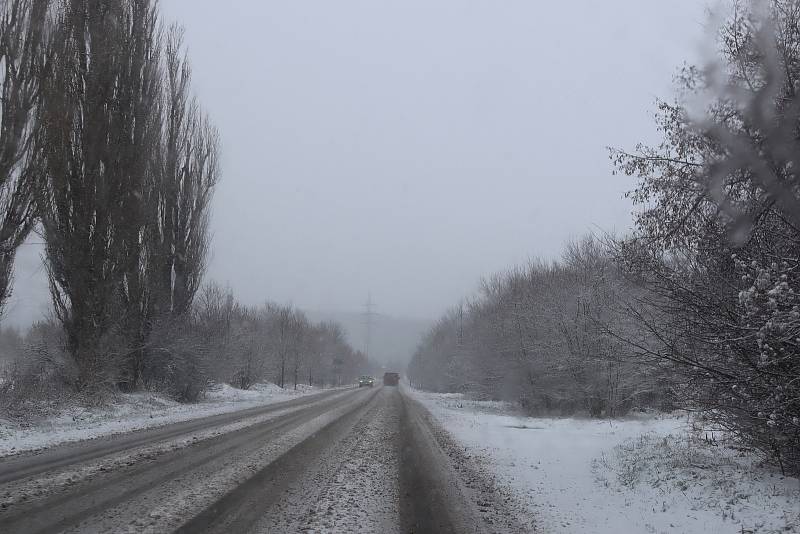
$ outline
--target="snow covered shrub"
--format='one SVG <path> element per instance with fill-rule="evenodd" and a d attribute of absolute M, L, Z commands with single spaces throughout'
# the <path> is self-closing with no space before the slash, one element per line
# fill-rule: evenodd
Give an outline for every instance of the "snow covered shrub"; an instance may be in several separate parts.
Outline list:
<path fill-rule="evenodd" d="M 638 356 L 644 363 L 667 370 L 677 403 L 684 407 L 703 410 L 706 417 L 747 445 L 761 449 L 786 471 L 796 472 L 800 467 L 800 386 L 800 298 L 797 293 L 800 247 L 794 250 L 771 233 L 753 236 L 746 246 L 732 247 L 723 240 L 710 239 L 703 244 L 703 254 L 666 260 L 635 251 L 635 245 L 624 245 L 623 259 L 631 270 L 644 278 L 642 284 L 646 289 L 631 306 L 631 312 L 642 325 L 642 332 L 629 341 L 641 351 Z"/>
<path fill-rule="evenodd" d="M 11 365 L 22 357 L 24 344 L 24 339 L 16 328 L 4 328 L 0 327 L 0 369 L 7 365 Z"/>
<path fill-rule="evenodd" d="M 728 428 L 743 436 L 745 440 L 760 448 L 769 450 L 780 464 L 800 468 L 800 342 L 800 263 L 799 250 L 794 254 L 781 258 L 776 254 L 773 259 L 734 257 L 735 269 L 745 287 L 739 293 L 741 335 L 725 343 L 726 362 L 731 366 L 729 379 L 716 381 L 713 388 L 725 410 L 713 410 L 710 415 Z"/>
<path fill-rule="evenodd" d="M 179 402 L 195 402 L 201 398 L 209 384 L 208 364 L 209 348 L 192 325 L 183 321 L 165 320 L 155 325 L 151 333 L 151 339 L 145 352 L 145 359 L 143 363 L 143 383 L 149 389 L 163 392 Z"/>
<path fill-rule="evenodd" d="M 78 373 L 71 359 L 63 348 L 63 337 L 59 328 L 51 323 L 36 323 L 24 338 L 21 355 L 4 369 L 0 375 L 0 413 L 10 418 L 22 418 L 46 414 L 73 400 L 77 400 L 74 386 Z"/>

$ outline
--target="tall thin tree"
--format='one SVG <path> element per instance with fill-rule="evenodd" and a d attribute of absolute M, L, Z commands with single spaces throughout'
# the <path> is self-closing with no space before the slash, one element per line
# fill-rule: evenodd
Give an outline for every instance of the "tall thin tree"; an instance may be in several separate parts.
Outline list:
<path fill-rule="evenodd" d="M 182 316 L 187 312 L 200 285 L 207 256 L 209 204 L 219 176 L 218 157 L 218 133 L 201 111 L 197 101 L 189 96 L 191 70 L 183 51 L 182 30 L 173 26 L 168 32 L 165 45 L 164 64 L 165 107 L 158 163 L 158 185 L 153 191 L 154 223 L 151 230 L 152 254 L 149 276 L 154 293 L 150 312 L 156 318 Z"/>
<path fill-rule="evenodd" d="M 29 233 L 33 222 L 33 196 L 36 168 L 34 163 L 37 159 L 35 108 L 40 94 L 39 79 L 43 61 L 42 44 L 46 34 L 45 22 L 49 0 L 4 0 L 0 5 L 0 84 L 2 94 L 0 101 L 0 310 L 11 292 L 11 280 L 14 258 L 17 250 Z"/>
<path fill-rule="evenodd" d="M 65 326 L 69 350 L 78 364 L 80 386 L 97 385 L 110 353 L 99 349 L 102 343 L 125 324 L 126 303 L 140 298 L 138 269 L 141 262 L 141 205 L 145 191 L 156 108 L 153 72 L 157 67 L 157 41 L 153 38 L 157 15 L 151 0 L 62 0 L 58 6 L 48 52 L 49 71 L 43 79 L 41 113 L 45 166 L 37 201 L 45 237 L 50 285 L 57 315 Z"/>

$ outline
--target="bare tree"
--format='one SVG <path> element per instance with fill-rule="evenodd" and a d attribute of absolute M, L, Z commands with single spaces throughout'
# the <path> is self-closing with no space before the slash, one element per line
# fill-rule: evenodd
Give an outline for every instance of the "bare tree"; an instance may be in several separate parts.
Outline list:
<path fill-rule="evenodd" d="M 272 353 L 276 356 L 277 374 L 277 383 L 280 387 L 285 388 L 289 372 L 291 371 L 295 389 L 298 382 L 303 353 L 303 347 L 309 326 L 308 320 L 303 313 L 290 307 L 271 304 L 268 307 L 268 312 L 271 316 L 271 325 L 270 344 Z"/>
<path fill-rule="evenodd" d="M 278 371 L 277 376 L 277 383 L 282 389 L 285 385 L 287 367 L 290 357 L 291 337 L 291 333 L 293 317 L 293 312 L 291 308 L 287 306 L 270 305 L 269 310 L 272 316 L 271 325 L 271 351 L 276 355 Z"/>
<path fill-rule="evenodd" d="M 309 322 L 304 314 L 296 313 L 291 325 L 291 353 L 292 361 L 293 389 L 296 390 L 300 379 L 300 370 L 305 360 L 310 349 L 311 329 Z"/>

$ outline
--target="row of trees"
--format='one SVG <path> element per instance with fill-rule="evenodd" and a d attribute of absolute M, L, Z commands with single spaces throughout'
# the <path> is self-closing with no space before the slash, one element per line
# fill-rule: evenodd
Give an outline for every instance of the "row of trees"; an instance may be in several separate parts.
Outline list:
<path fill-rule="evenodd" d="M 162 321 L 153 326 L 141 363 L 141 383 L 148 388 L 164 392 L 179 400 L 194 401 L 213 383 L 227 383 L 239 389 L 249 389 L 259 382 L 270 382 L 286 388 L 296 388 L 302 384 L 324 387 L 352 384 L 359 375 L 374 370 L 365 355 L 351 347 L 341 326 L 332 322 L 311 323 L 302 311 L 291 306 L 269 303 L 256 307 L 241 305 L 230 290 L 209 282 L 202 287 L 190 310 L 178 321 Z M 66 340 L 65 331 L 56 320 L 37 322 L 23 334 L 12 328 L 0 329 L 0 407 L 7 416 L 24 416 L 49 404 L 59 406 L 77 394 L 85 399 L 83 393 L 75 390 L 76 361 L 63 349 Z M 105 355 L 108 365 L 123 365 L 128 359 L 113 344 Z"/>
<path fill-rule="evenodd" d="M 298 310 L 270 304 L 256 310 L 239 305 L 230 293 L 211 284 L 197 303 L 208 249 L 209 206 L 219 177 L 219 135 L 191 93 L 191 69 L 182 44 L 182 29 L 160 23 L 156 0 L 1 0 L 0 17 L 0 308 L 10 295 L 14 254 L 33 229 L 43 237 L 55 318 L 36 327 L 24 344 L 36 358 L 31 374 L 65 379 L 72 390 L 86 392 L 110 389 L 160 388 L 183 400 L 195 400 L 211 379 L 228 381 L 244 389 L 263 378 L 286 383 L 337 383 L 353 378 L 366 362 L 348 346 L 338 325 L 311 325 Z"/>
<path fill-rule="evenodd" d="M 595 416 L 623 414 L 635 406 L 660 406 L 667 401 L 660 370 L 635 365 L 631 360 L 632 348 L 614 334 L 631 331 L 630 321 L 617 304 L 632 291 L 604 245 L 591 237 L 569 245 L 561 261 L 550 263 L 537 262 L 499 274 L 483 282 L 479 296 L 449 311 L 423 339 L 409 366 L 410 381 L 425 389 L 440 391 L 461 391 L 482 397 L 520 402 L 529 412 L 565 414 L 585 412 Z"/>
<path fill-rule="evenodd" d="M 45 242 L 46 262 L 55 312 L 66 333 L 66 350 L 77 365 L 76 386 L 82 390 L 110 384 L 132 390 L 141 386 L 151 333 L 163 322 L 180 321 L 188 312 L 201 280 L 207 245 L 208 208 L 218 177 L 218 134 L 190 94 L 191 71 L 182 49 L 180 28 L 160 25 L 156 3 L 150 0 L 5 0 L 0 15 L 0 62 L 3 66 L 0 138 L 0 248 L 0 305 L 8 298 L 14 252 L 32 228 L 39 227 Z"/>
<path fill-rule="evenodd" d="M 679 77 L 681 96 L 675 103 L 659 103 L 658 127 L 664 138 L 657 146 L 638 146 L 634 152 L 611 151 L 617 169 L 639 180 L 630 196 L 638 208 L 633 234 L 622 239 L 608 239 L 598 261 L 578 262 L 589 267 L 589 297 L 571 252 L 563 263 L 511 273 L 486 286 L 483 297 L 469 309 L 468 335 L 484 339 L 501 335 L 503 343 L 479 347 L 472 358 L 463 358 L 464 349 L 450 340 L 446 358 L 431 356 L 462 324 L 451 314 L 425 339 L 411 367 L 422 385 L 434 361 L 464 360 L 463 368 L 485 381 L 501 375 L 494 361 L 535 361 L 530 387 L 538 396 L 561 396 L 570 376 L 568 398 L 576 394 L 590 411 L 595 394 L 585 395 L 585 380 L 605 397 L 622 399 L 661 396 L 653 384 L 664 384 L 680 405 L 699 410 L 742 441 L 765 452 L 787 471 L 800 472 L 800 184 L 797 173 L 800 163 L 800 0 L 771 0 L 767 2 L 734 1 L 729 17 L 719 27 L 719 55 L 705 67 L 686 67 Z M 438 388 L 472 384 L 460 377 L 448 385 L 434 384 Z M 615 376 L 617 368 L 623 379 L 613 384 L 602 377 Z M 575 369 L 575 348 L 586 350 Z M 512 394 L 519 398 L 527 394 L 517 385 Z M 613 413 L 614 402 L 607 401 L 606 413 Z M 514 326 L 519 344 L 513 354 Z M 441 367 L 430 376 L 446 377 Z M 565 310 L 571 310 L 571 319 L 564 324 Z M 559 381 L 549 381 L 555 368 Z"/>
<path fill-rule="evenodd" d="M 283 387 L 297 388 L 298 384 L 337 386 L 354 382 L 359 375 L 368 371 L 370 365 L 365 355 L 351 347 L 341 326 L 333 322 L 311 323 L 303 312 L 291 306 L 267 303 L 260 307 L 247 307 L 238 303 L 229 291 L 211 283 L 202 290 L 194 314 L 194 330 L 199 333 L 203 345 L 214 354 L 211 363 L 213 375 L 241 389 L 247 389 L 259 381 L 267 380 Z"/>

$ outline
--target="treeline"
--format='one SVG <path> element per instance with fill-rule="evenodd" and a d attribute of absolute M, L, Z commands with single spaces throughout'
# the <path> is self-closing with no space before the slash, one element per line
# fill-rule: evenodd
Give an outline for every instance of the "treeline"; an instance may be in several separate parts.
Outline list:
<path fill-rule="evenodd" d="M 371 370 L 370 363 L 364 353 L 354 350 L 348 342 L 343 328 L 336 322 L 312 323 L 302 311 L 291 306 L 266 303 L 259 307 L 248 307 L 237 303 L 229 289 L 225 290 L 214 284 L 203 287 L 194 310 L 192 330 L 200 335 L 191 337 L 201 341 L 201 351 L 211 352 L 212 375 L 240 389 L 247 389 L 259 381 L 267 380 L 280 386 L 296 388 L 298 384 L 325 386 L 335 386 L 354 383 L 358 376 Z M 197 353 L 199 348 L 193 348 L 191 353 Z M 170 336 L 158 336 L 163 340 Z"/>
<path fill-rule="evenodd" d="M 248 389 L 260 382 L 270 382 L 285 388 L 296 388 L 302 384 L 324 387 L 352 384 L 360 374 L 370 372 L 372 367 L 364 354 L 351 347 L 341 326 L 333 322 L 312 323 L 302 311 L 291 306 L 268 303 L 255 307 L 240 304 L 230 290 L 210 282 L 202 287 L 189 311 L 177 321 L 161 322 L 154 326 L 142 351 L 140 378 L 142 387 L 163 392 L 178 400 L 194 401 L 213 383 L 227 383 L 239 389 Z M 73 397 L 79 396 L 86 400 L 85 392 L 76 388 L 74 382 L 78 369 L 75 361 L 65 349 L 65 331 L 57 321 L 45 320 L 36 323 L 23 334 L 13 328 L 0 329 L 0 409 L 7 415 L 25 416 L 49 403 L 57 406 Z M 104 355 L 110 366 L 125 364 L 127 345 L 109 344 Z M 115 385 L 110 383 L 104 391 L 114 390 Z"/>
<path fill-rule="evenodd" d="M 423 387 L 450 390 L 460 388 L 528 403 L 535 409 L 550 409 L 555 398 L 560 409 L 582 406 L 591 414 L 619 414 L 619 407 L 668 403 L 702 411 L 711 421 L 745 443 L 761 450 L 788 472 L 800 473 L 800 190 L 797 173 L 800 168 L 800 97 L 800 1 L 772 0 L 767 3 L 738 2 L 718 31 L 718 57 L 707 66 L 685 68 L 679 77 L 681 99 L 660 103 L 656 122 L 664 139 L 656 146 L 639 145 L 633 153 L 614 149 L 611 154 L 618 169 L 639 181 L 630 196 L 637 208 L 634 231 L 626 238 L 604 240 L 603 247 L 587 242 L 568 252 L 562 262 L 511 272 L 486 284 L 481 298 L 444 318 L 421 344 L 408 372 Z"/>
<path fill-rule="evenodd" d="M 163 389 L 182 400 L 195 400 L 210 380 L 229 380 L 244 388 L 263 377 L 285 382 L 333 382 L 351 378 L 360 357 L 347 347 L 340 330 L 332 325 L 310 325 L 299 311 L 275 305 L 253 310 L 236 304 L 231 295 L 209 286 L 197 304 L 209 245 L 208 231 L 210 202 L 219 179 L 219 134 L 192 94 L 191 68 L 182 41 L 182 29 L 161 23 L 156 0 L 4 0 L 0 6 L 0 56 L 2 92 L 0 123 L 0 307 L 9 299 L 14 253 L 33 230 L 42 235 L 54 317 L 36 327 L 27 343 L 29 382 L 51 375 L 71 390 L 87 394 L 107 390 Z M 283 363 L 277 376 L 271 364 L 276 357 Z M 21 389 L 7 378 L 2 387 Z"/>
<path fill-rule="evenodd" d="M 567 415 L 585 413 L 595 416 L 621 416 L 634 407 L 663 407 L 669 402 L 660 370 L 643 367 L 632 362 L 633 349 L 618 337 L 618 333 L 630 330 L 629 319 L 616 304 L 631 290 L 603 244 L 594 239 L 587 238 L 569 245 L 562 261 L 549 263 L 537 262 L 496 275 L 482 283 L 480 294 L 449 311 L 424 338 L 409 365 L 408 373 L 412 384 L 427 390 L 465 392 L 482 398 L 515 401 L 531 413 Z"/>

